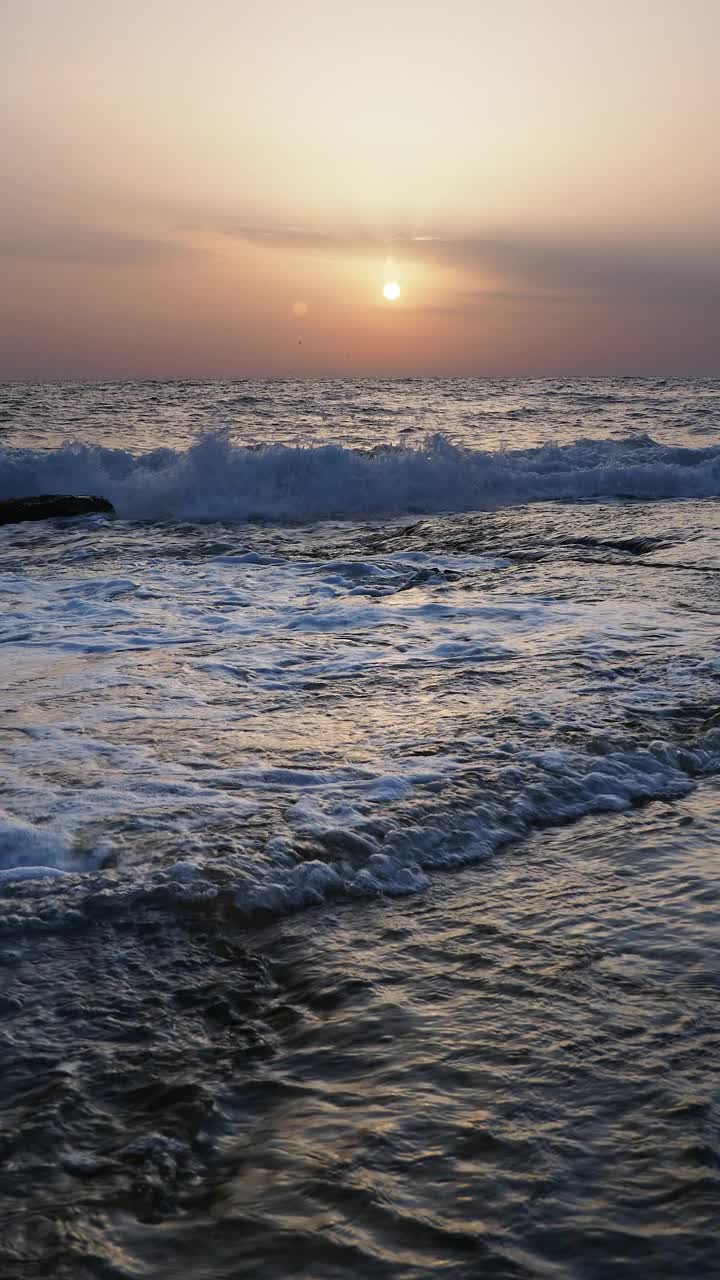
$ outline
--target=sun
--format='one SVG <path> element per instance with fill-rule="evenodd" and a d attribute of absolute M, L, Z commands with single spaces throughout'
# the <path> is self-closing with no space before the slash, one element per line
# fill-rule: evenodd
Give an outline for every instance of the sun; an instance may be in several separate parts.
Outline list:
<path fill-rule="evenodd" d="M 398 299 L 401 292 L 399 284 L 393 280 L 385 283 L 383 290 L 383 294 L 386 300 L 392 302 Z"/>

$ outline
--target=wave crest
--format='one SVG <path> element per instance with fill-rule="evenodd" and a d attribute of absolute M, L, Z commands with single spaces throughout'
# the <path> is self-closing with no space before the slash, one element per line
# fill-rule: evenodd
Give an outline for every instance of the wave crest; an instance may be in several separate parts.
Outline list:
<path fill-rule="evenodd" d="M 459 447 L 437 434 L 418 447 L 382 445 L 372 449 L 352 449 L 339 444 L 242 446 L 225 430 L 203 435 L 188 450 L 160 449 L 138 455 L 128 451 L 73 442 L 51 451 L 10 449 L 0 450 L 0 498 L 12 498 L 46 492 L 98 493 L 108 498 L 124 518 L 300 522 L 327 519 L 371 519 L 409 514 L 480 510 L 541 501 L 575 501 L 626 498 L 651 500 L 720 497 L 720 447 L 694 449 L 661 445 L 644 435 L 618 440 L 581 439 L 570 444 L 494 452 Z"/>

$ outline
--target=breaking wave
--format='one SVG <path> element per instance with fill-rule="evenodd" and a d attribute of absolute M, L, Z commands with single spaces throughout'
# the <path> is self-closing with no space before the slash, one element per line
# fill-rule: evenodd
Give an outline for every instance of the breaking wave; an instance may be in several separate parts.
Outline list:
<path fill-rule="evenodd" d="M 481 510 L 540 501 L 578 501 L 620 498 L 650 500 L 720 497 L 720 447 L 700 448 L 660 445 L 645 434 L 618 440 L 583 438 L 569 444 L 494 452 L 458 447 L 439 434 L 428 438 L 419 448 L 385 444 L 371 449 L 353 449 L 337 444 L 318 446 L 241 446 L 225 430 L 203 435 L 187 450 L 164 448 L 138 455 L 126 450 L 72 443 L 50 451 L 11 448 L 0 451 L 0 499 L 50 492 L 99 493 L 111 500 L 120 516 L 133 519 L 162 519 L 300 522 L 341 518 L 369 519 L 406 514 Z"/>
<path fill-rule="evenodd" d="M 280 916 L 327 901 L 402 896 L 426 890 L 434 873 L 483 861 L 503 847 L 526 838 L 537 829 L 561 826 L 591 815 L 620 813 L 649 800 L 678 800 L 692 791 L 700 779 L 717 773 L 720 766 L 720 730 L 712 729 L 687 746 L 658 739 L 646 745 L 598 738 L 590 752 L 562 749 L 524 753 L 516 746 L 501 747 L 484 767 L 467 764 L 443 780 L 443 799 L 390 778 L 366 793 L 385 800 L 380 807 L 362 803 L 363 781 L 357 778 L 339 805 L 336 793 L 313 776 L 309 796 L 307 780 L 292 771 L 269 771 L 264 775 L 270 788 L 296 780 L 286 795 L 288 826 L 283 834 L 270 835 L 262 849 L 245 846 L 225 832 L 220 853 L 217 830 L 178 833 L 177 860 L 107 874 L 97 866 L 102 860 L 92 855 L 83 867 L 62 838 L 0 811 L 0 885 L 7 893 L 12 881 L 44 880 L 70 874 L 69 888 L 80 889 L 77 872 L 94 871 L 86 887 L 89 903 L 115 913 L 134 909 L 143 901 L 166 905 L 213 902 L 248 919 Z M 8 898 L 11 925 L 17 922 L 18 897 Z M 77 891 L 67 902 L 72 912 L 77 902 Z M 0 934 L 8 922 L 0 909 Z M 172 858 L 172 841 L 165 852 Z"/>

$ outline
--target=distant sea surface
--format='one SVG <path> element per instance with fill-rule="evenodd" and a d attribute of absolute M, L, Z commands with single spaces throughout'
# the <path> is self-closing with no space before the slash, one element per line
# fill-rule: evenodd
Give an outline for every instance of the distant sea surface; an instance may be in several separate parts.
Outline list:
<path fill-rule="evenodd" d="M 103 494 L 117 514 L 0 527 L 0 1271 L 6 1279 L 345 1280 L 352 1278 L 472 1280 L 702 1280 L 720 1275 L 720 529 L 720 381 L 626 380 L 153 382 L 0 386 L 0 498 L 52 492 Z"/>

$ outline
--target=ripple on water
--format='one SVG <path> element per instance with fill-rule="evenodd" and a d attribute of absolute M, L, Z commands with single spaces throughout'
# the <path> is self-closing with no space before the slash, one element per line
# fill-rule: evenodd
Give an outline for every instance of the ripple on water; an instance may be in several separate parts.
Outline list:
<path fill-rule="evenodd" d="M 643 810 L 536 836 L 524 850 L 435 882 L 422 899 L 321 908 L 247 933 L 216 903 L 160 904 L 37 934 L 31 956 L 7 933 L 1 957 L 5 979 L 2 1213 L 5 1274 L 77 1277 L 150 1275 L 225 1280 L 242 1273 L 333 1280 L 346 1275 L 496 1277 L 711 1277 L 717 1273 L 716 1210 L 720 1179 L 718 984 L 717 794 L 705 786 L 682 805 L 653 805 Z"/>

